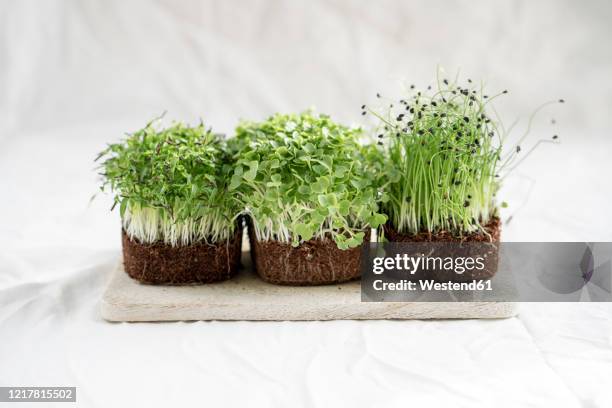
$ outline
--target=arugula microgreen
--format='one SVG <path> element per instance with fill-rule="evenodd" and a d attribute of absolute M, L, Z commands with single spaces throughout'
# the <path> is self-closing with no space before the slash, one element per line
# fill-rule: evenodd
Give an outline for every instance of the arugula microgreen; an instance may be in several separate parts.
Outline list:
<path fill-rule="evenodd" d="M 229 188 L 237 192 L 246 212 L 252 219 L 256 236 L 260 240 L 276 240 L 297 246 L 306 240 L 332 238 L 341 250 L 358 246 L 363 242 L 367 228 L 375 228 L 386 221 L 386 216 L 378 211 L 378 191 L 381 174 L 376 165 L 381 163 L 379 152 L 371 146 L 362 147 L 358 142 L 363 130 L 339 125 L 326 115 L 305 112 L 301 114 L 276 114 L 261 122 L 242 122 L 236 130 L 236 136 L 229 141 L 234 155 L 235 165 Z"/>

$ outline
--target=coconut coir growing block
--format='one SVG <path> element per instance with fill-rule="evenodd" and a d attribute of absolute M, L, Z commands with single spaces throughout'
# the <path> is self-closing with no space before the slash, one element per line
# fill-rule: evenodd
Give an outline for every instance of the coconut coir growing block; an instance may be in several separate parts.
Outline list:
<path fill-rule="evenodd" d="M 203 243 L 174 247 L 162 243 L 146 244 L 141 243 L 131 238 L 122 230 L 123 265 L 125 270 L 130 277 L 143 283 L 154 284 L 177 285 L 215 282 L 229 279 L 237 273 L 240 265 L 242 231 L 238 229 L 230 239 L 213 244 Z"/>

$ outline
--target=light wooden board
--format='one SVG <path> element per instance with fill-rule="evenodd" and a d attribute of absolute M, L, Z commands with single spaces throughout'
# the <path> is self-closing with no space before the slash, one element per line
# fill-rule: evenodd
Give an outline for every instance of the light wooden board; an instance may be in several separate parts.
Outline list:
<path fill-rule="evenodd" d="M 251 269 L 248 253 L 243 253 L 243 262 L 245 266 L 234 279 L 220 283 L 192 286 L 158 286 L 141 284 L 131 278 L 124 272 L 122 262 L 117 266 L 102 300 L 101 310 L 103 318 L 109 321 L 178 321 L 201 320 L 245 320 L 264 321 L 303 320 L 390 319 L 471 319 L 504 318 L 516 315 L 516 304 L 511 302 L 389 302 L 381 303 L 361 302 L 360 282 L 356 281 L 337 285 L 310 287 L 291 287 L 274 285 L 263 282 Z"/>

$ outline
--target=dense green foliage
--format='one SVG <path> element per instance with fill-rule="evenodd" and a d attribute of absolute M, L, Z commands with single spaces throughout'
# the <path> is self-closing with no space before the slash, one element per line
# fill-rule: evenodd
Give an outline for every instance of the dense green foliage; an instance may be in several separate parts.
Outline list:
<path fill-rule="evenodd" d="M 115 205 L 119 206 L 124 229 L 129 235 L 147 243 L 161 241 L 173 245 L 186 245 L 201 241 L 216 241 L 228 238 L 234 231 L 236 215 L 240 210 L 234 198 L 228 193 L 227 188 L 231 167 L 222 140 L 202 124 L 192 127 L 177 123 L 158 131 L 157 121 L 152 121 L 142 129 L 130 135 L 122 142 L 110 145 L 100 155 L 104 160 L 101 166 L 105 180 L 103 187 L 110 187 L 115 194 Z"/>
<path fill-rule="evenodd" d="M 362 106 L 365 115 L 368 111 L 379 120 L 378 137 L 385 146 L 388 180 L 390 184 L 386 188 L 383 209 L 396 229 L 403 233 L 432 232 L 443 230 L 451 231 L 457 235 L 480 230 L 497 214 L 496 197 L 503 175 L 520 163 L 526 156 L 520 145 L 530 131 L 532 121 L 539 110 L 555 101 L 543 104 L 532 114 L 525 133 L 509 150 L 504 147 L 509 132 L 498 119 L 491 102 L 508 91 L 503 91 L 491 96 L 485 94 L 483 85 L 475 86 L 470 79 L 462 86 L 456 81 L 438 78 L 436 86 L 425 91 L 417 90 L 412 85 L 408 97 L 393 103 L 385 103 L 380 109 L 372 109 Z M 554 142 L 557 138 L 556 134 L 551 140 L 539 140 L 527 154 L 542 142 Z"/>
<path fill-rule="evenodd" d="M 380 153 L 372 146 L 362 147 L 359 143 L 361 129 L 353 129 L 337 124 L 327 116 L 306 112 L 301 114 L 275 115 L 260 123 L 242 122 L 236 130 L 236 137 L 230 141 L 234 155 L 235 165 L 230 187 L 233 191 L 237 191 L 247 214 L 252 218 L 257 238 L 265 240 L 275 239 L 295 245 L 313 238 L 332 238 L 341 250 L 362 244 L 367 227 L 374 228 L 386 221 L 386 217 L 378 212 L 377 200 L 381 160 Z"/>
<path fill-rule="evenodd" d="M 414 90 L 411 96 L 381 111 L 370 110 L 381 122 L 379 137 L 385 140 L 388 156 L 388 171 L 391 183 L 387 188 L 389 201 L 383 206 L 394 226 L 401 232 L 412 233 L 427 231 L 449 230 L 459 233 L 477 230 L 487 223 L 496 212 L 495 196 L 499 188 L 497 174 L 502 151 L 503 132 L 498 123 L 488 115 L 487 106 L 494 97 L 485 96 L 482 88 L 476 89 L 469 83 L 464 87 L 442 80 L 434 90 L 426 92 Z"/>

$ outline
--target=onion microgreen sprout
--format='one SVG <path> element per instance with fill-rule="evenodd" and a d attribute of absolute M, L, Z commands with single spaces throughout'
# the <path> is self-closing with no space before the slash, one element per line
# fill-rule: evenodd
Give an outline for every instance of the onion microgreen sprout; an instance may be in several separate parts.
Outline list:
<path fill-rule="evenodd" d="M 420 91 L 411 85 L 408 97 L 391 103 L 387 102 L 374 109 L 362 105 L 362 114 L 370 113 L 378 119 L 377 134 L 380 142 L 386 147 L 389 184 L 386 188 L 383 209 L 398 232 L 410 234 L 446 230 L 458 234 L 479 231 L 486 233 L 484 227 L 497 212 L 496 197 L 503 175 L 513 168 L 523 160 L 520 145 L 529 131 L 533 118 L 540 108 L 531 116 L 526 132 L 511 150 L 504 154 L 504 143 L 511 129 L 504 128 L 491 104 L 498 97 L 508 92 L 504 91 L 488 96 L 484 90 L 484 85 L 475 86 L 469 78 L 464 86 L 459 85 L 457 79 L 451 81 L 438 77 L 436 86 Z M 554 142 L 557 138 L 556 134 L 551 140 L 539 140 L 529 152 L 542 142 Z"/>
<path fill-rule="evenodd" d="M 260 123 L 243 122 L 238 126 L 235 137 L 230 142 L 234 153 L 235 165 L 230 187 L 237 192 L 247 214 L 251 217 L 257 240 L 276 240 L 296 245 L 314 238 L 321 239 L 332 238 L 340 249 L 355 247 L 361 244 L 369 227 L 375 228 L 386 221 L 386 217 L 378 211 L 378 179 L 380 172 L 374 172 L 380 154 L 374 146 L 361 146 L 358 142 L 363 130 L 343 126 L 332 121 L 329 116 L 307 112 L 300 114 L 277 114 Z"/>
<path fill-rule="evenodd" d="M 202 123 L 192 127 L 177 122 L 164 129 L 159 129 L 160 119 L 156 119 L 118 143 L 109 145 L 96 159 L 104 159 L 101 166 L 104 179 L 102 190 L 109 187 L 115 194 L 113 207 L 119 205 L 123 228 L 130 238 L 135 238 L 144 243 L 162 242 L 173 246 L 186 245 L 203 241 L 212 243 L 227 239 L 233 234 L 236 214 L 240 211 L 236 201 L 226 190 L 231 169 L 223 141 Z"/>

